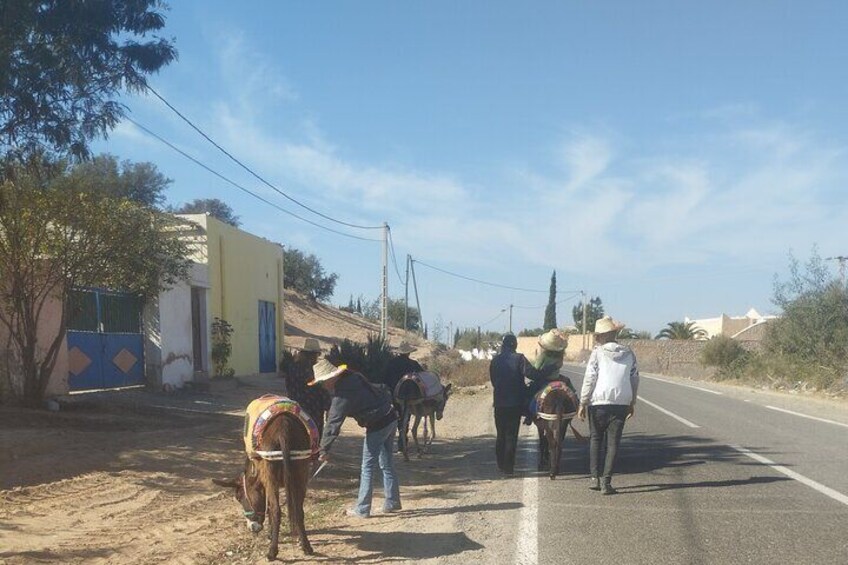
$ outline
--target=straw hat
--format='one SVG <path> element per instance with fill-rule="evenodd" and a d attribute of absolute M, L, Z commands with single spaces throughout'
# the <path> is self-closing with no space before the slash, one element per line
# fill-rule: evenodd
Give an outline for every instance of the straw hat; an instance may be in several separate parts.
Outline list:
<path fill-rule="evenodd" d="M 418 349 L 406 342 L 402 342 L 396 349 L 397 354 L 409 354 L 416 351 Z"/>
<path fill-rule="evenodd" d="M 326 359 L 320 359 L 313 367 L 314 379 L 308 383 L 309 386 L 313 386 L 319 383 L 327 381 L 337 377 L 347 370 L 347 365 L 340 365 L 338 368 Z"/>
<path fill-rule="evenodd" d="M 596 321 L 594 331 L 595 334 L 602 334 L 621 330 L 625 325 L 616 321 L 609 316 L 605 316 Z"/>
<path fill-rule="evenodd" d="M 558 330 L 550 330 L 540 336 L 538 342 L 541 348 L 548 351 L 557 352 L 561 352 L 566 348 L 567 342 L 563 335 Z"/>
<path fill-rule="evenodd" d="M 294 348 L 304 352 L 308 352 L 321 353 L 322 349 L 318 340 L 314 338 L 306 338 L 303 346 Z"/>

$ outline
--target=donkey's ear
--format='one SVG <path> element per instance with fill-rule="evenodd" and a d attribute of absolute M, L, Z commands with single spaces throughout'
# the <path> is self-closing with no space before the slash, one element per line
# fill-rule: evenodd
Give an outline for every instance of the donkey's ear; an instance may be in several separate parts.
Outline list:
<path fill-rule="evenodd" d="M 239 488 L 239 483 L 237 479 L 221 479 L 213 478 L 212 481 L 215 485 L 227 488 Z"/>

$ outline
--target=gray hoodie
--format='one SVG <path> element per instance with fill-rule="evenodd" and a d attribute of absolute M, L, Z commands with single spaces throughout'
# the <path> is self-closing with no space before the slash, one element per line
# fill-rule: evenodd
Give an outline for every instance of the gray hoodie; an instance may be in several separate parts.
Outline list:
<path fill-rule="evenodd" d="M 581 391 L 581 402 L 585 405 L 628 405 L 636 401 L 639 381 L 639 375 L 635 355 L 629 347 L 616 343 L 608 343 L 594 348 L 588 361 Z"/>

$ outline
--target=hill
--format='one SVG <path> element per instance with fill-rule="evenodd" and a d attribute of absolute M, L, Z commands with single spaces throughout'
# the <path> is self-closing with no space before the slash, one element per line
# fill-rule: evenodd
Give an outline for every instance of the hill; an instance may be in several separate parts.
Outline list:
<path fill-rule="evenodd" d="M 325 349 L 346 339 L 364 344 L 369 334 L 379 334 L 380 329 L 379 324 L 357 315 L 342 311 L 335 307 L 313 301 L 291 290 L 286 290 L 284 311 L 285 321 L 285 340 L 286 346 L 300 347 L 307 337 L 317 338 Z M 413 356 L 417 358 L 426 357 L 432 353 L 432 344 L 413 333 L 390 327 L 388 331 L 389 346 L 396 347 L 404 340 L 420 348 Z"/>

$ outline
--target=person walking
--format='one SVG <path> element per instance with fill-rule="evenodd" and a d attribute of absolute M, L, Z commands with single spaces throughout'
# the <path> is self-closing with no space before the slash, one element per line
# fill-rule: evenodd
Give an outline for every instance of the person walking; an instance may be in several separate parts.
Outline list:
<path fill-rule="evenodd" d="M 494 416 L 497 436 L 495 449 L 498 468 L 508 476 L 513 474 L 518 435 L 522 415 L 525 410 L 527 401 L 525 383 L 526 378 L 534 380 L 546 377 L 550 371 L 555 371 L 556 367 L 552 365 L 543 372 L 533 367 L 523 354 L 517 353 L 517 338 L 510 333 L 503 337 L 501 350 L 492 360 L 489 367 L 490 379 L 494 390 L 493 395 Z"/>
<path fill-rule="evenodd" d="M 388 392 L 371 384 L 362 374 L 348 370 L 345 364 L 337 367 L 323 358 L 313 368 L 314 380 L 308 383 L 312 386 L 320 384 L 328 391 L 332 398 L 324 435 L 321 439 L 319 461 L 329 462 L 329 451 L 340 433 L 341 426 L 347 417 L 353 417 L 366 431 L 363 447 L 359 494 L 355 507 L 347 510 L 347 515 L 364 518 L 371 516 L 374 477 L 378 468 L 382 471 L 384 494 L 383 513 L 390 513 L 402 509 L 399 488 L 399 483 L 393 461 L 393 446 L 398 416 Z"/>
<path fill-rule="evenodd" d="M 303 348 L 299 348 L 295 355 L 293 364 L 285 371 L 286 392 L 289 398 L 297 402 L 315 422 L 321 436 L 323 433 L 325 414 L 330 405 L 330 395 L 321 387 L 310 387 L 306 385 L 314 379 L 313 367 L 317 362 L 322 352 L 320 344 L 316 338 L 306 338 Z"/>
<path fill-rule="evenodd" d="M 618 332 L 625 326 L 606 316 L 597 321 L 594 329 L 595 346 L 588 361 L 582 387 L 578 418 L 585 420 L 588 411 L 590 434 L 590 489 L 600 491 L 606 495 L 617 494 L 611 483 L 617 454 L 626 420 L 633 416 L 639 382 L 636 356 L 630 348 L 616 342 Z M 602 471 L 600 465 L 602 445 L 607 448 Z"/>

